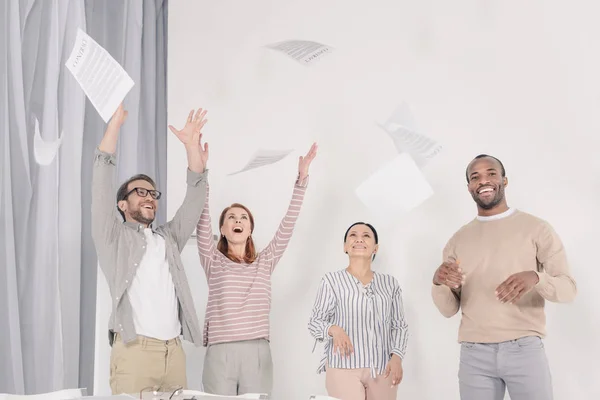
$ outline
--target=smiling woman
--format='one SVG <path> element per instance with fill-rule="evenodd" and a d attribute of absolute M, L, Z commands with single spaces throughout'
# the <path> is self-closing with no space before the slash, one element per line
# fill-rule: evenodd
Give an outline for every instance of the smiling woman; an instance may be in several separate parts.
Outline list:
<path fill-rule="evenodd" d="M 214 245 L 207 190 L 207 199 L 196 230 L 199 255 L 208 283 L 209 292 L 204 327 L 204 346 L 208 347 L 205 358 L 202 380 L 205 392 L 222 395 L 235 395 L 249 393 L 259 393 L 270 394 L 272 389 L 273 369 L 269 341 L 270 337 L 269 318 L 271 303 L 271 275 L 288 246 L 302 204 L 308 181 L 308 172 L 310 164 L 316 155 L 317 147 L 314 143 L 307 155 L 299 158 L 298 175 L 289 207 L 272 241 L 257 254 L 252 237 L 254 220 L 250 209 L 236 202 L 223 210 L 219 218 L 220 238 L 217 246 Z"/>
<path fill-rule="evenodd" d="M 341 399 L 391 400 L 396 398 L 398 384 L 402 381 L 403 373 L 402 361 L 407 348 L 408 328 L 404 315 L 401 289 L 397 280 L 391 275 L 373 272 L 371 265 L 379 248 L 378 233 L 370 223 L 356 222 L 349 227 L 344 236 L 344 252 L 349 256 L 349 267 L 326 274 L 321 282 L 308 326 L 310 332 L 317 341 L 325 342 L 325 351 L 318 372 L 326 371 L 326 387 L 329 395 Z"/>
<path fill-rule="evenodd" d="M 252 214 L 248 208 L 238 203 L 234 203 L 229 207 L 223 210 L 220 217 L 219 222 L 221 233 L 221 237 L 216 248 L 232 261 L 250 263 L 254 262 L 257 256 L 254 243 L 251 235 L 254 229 L 254 219 Z"/>

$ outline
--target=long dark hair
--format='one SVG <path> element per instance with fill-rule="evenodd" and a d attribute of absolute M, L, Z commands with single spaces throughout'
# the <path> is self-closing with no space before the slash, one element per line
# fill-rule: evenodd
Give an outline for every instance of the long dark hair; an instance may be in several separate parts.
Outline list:
<path fill-rule="evenodd" d="M 217 245 L 217 249 L 224 255 L 231 260 L 235 262 L 244 262 L 249 264 L 255 261 L 257 257 L 255 246 L 251 235 L 248 238 L 246 243 L 244 255 L 242 259 L 234 256 L 229 253 L 227 238 L 222 234 Z M 222 212 L 219 219 L 219 230 L 223 226 L 226 213 L 232 208 L 240 208 L 246 211 L 249 217 L 251 230 L 251 234 L 254 230 L 254 219 L 252 214 L 248 208 L 243 205 L 238 203 L 235 203 L 230 206 L 225 208 Z"/>

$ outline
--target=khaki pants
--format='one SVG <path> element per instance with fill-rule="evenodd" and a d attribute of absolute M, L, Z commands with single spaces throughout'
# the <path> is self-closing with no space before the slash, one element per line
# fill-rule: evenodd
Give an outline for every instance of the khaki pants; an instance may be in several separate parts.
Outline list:
<path fill-rule="evenodd" d="M 177 338 L 166 341 L 140 336 L 128 344 L 124 344 L 121 338 L 117 333 L 112 347 L 110 365 L 110 384 L 113 395 L 124 393 L 136 395 L 142 390 L 150 387 L 154 387 L 161 391 L 174 390 L 178 387 L 187 387 L 185 354 L 183 350 L 181 340 Z"/>
<path fill-rule="evenodd" d="M 396 400 L 397 394 L 398 386 L 392 386 L 392 381 L 391 374 L 387 379 L 382 375 L 377 375 L 376 379 L 372 379 L 370 368 L 346 369 L 340 369 L 327 367 L 326 372 L 326 387 L 328 395 L 343 400 Z"/>

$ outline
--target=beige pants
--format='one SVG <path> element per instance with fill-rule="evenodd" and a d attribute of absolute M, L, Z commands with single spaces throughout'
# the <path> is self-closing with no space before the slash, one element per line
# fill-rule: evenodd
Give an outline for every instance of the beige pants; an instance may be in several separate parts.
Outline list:
<path fill-rule="evenodd" d="M 269 342 L 262 339 L 213 344 L 209 346 L 206 353 L 202 379 L 205 393 L 233 396 L 249 393 L 270 394 L 272 390 L 273 380 L 273 366 Z"/>
<path fill-rule="evenodd" d="M 166 341 L 140 336 L 128 344 L 124 344 L 118 333 L 112 347 L 110 365 L 110 384 L 113 395 L 124 393 L 131 394 L 139 394 L 141 390 L 151 387 L 157 388 L 157 390 L 164 391 L 174 390 L 178 387 L 186 388 L 187 384 L 186 373 L 186 361 L 180 338 Z"/>
<path fill-rule="evenodd" d="M 397 386 L 392 386 L 391 375 L 387 379 L 382 375 L 377 375 L 376 379 L 372 378 L 370 369 L 366 368 L 354 369 L 341 369 L 328 367 L 326 370 L 326 387 L 328 395 L 343 400 L 395 400 L 397 396 Z"/>

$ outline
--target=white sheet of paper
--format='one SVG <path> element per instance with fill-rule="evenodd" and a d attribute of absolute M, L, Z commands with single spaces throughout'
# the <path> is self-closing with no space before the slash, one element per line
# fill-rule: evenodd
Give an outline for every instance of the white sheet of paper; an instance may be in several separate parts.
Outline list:
<path fill-rule="evenodd" d="M 51 142 L 44 141 L 40 133 L 39 127 L 39 123 L 37 118 L 35 118 L 34 146 L 34 157 L 36 162 L 40 165 L 45 166 L 49 165 L 53 162 L 57 155 L 60 147 L 62 143 L 63 136 L 62 132 L 57 139 Z M 56 129 L 58 130 L 58 126 Z"/>
<path fill-rule="evenodd" d="M 433 194 L 433 190 L 410 155 L 406 153 L 402 153 L 374 173 L 357 188 L 355 192 L 357 196 L 373 214 L 382 222 L 389 220 L 389 215 L 395 215 L 399 212 L 409 212 L 425 201 Z"/>
<path fill-rule="evenodd" d="M 377 124 L 390 135 L 399 153 L 407 152 L 411 155 L 418 166 L 423 167 L 442 150 L 442 146 L 430 138 L 418 132 L 411 112 L 407 105 L 404 103 L 396 108 L 392 114 L 384 124 Z"/>
<path fill-rule="evenodd" d="M 332 47 L 318 43 L 319 42 L 296 40 L 289 40 L 267 45 L 266 47 L 283 53 L 303 65 L 309 65 L 329 54 L 331 54 L 334 50 Z"/>
<path fill-rule="evenodd" d="M 270 150 L 260 149 L 255 153 L 247 164 L 244 168 L 236 172 L 228 174 L 229 176 L 237 174 L 253 169 L 272 164 L 277 162 L 283 159 L 294 150 Z"/>
<path fill-rule="evenodd" d="M 75 78 L 92 104 L 105 122 L 108 122 L 129 91 L 134 86 L 134 82 L 117 61 L 103 48 L 82 30 L 78 29 L 74 46 L 71 54 L 65 65 Z"/>

